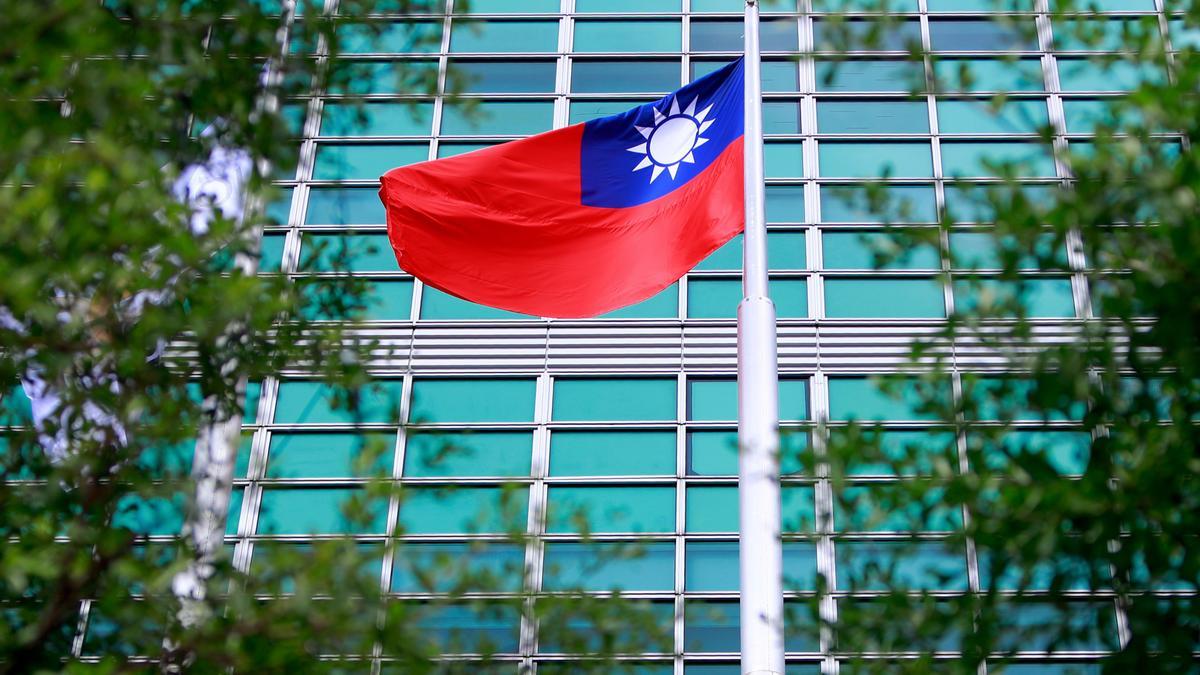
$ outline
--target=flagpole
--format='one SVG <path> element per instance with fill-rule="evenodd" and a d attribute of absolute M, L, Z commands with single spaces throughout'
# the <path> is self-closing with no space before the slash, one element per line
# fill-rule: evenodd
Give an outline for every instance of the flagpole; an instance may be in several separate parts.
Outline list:
<path fill-rule="evenodd" d="M 784 671 L 781 522 L 778 452 L 778 393 L 776 311 L 768 293 L 762 127 L 758 0 L 746 0 L 744 25 L 745 43 L 745 116 L 744 120 L 745 186 L 745 215 L 743 283 L 744 297 L 738 308 L 738 406 L 739 466 L 740 606 L 741 668 L 743 675 L 782 675 Z"/>

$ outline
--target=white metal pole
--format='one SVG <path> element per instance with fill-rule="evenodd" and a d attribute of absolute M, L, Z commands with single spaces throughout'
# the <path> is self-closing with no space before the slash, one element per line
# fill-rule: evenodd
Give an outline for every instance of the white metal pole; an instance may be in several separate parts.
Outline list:
<path fill-rule="evenodd" d="M 738 307 L 738 362 L 740 593 L 741 670 L 744 675 L 782 675 L 784 671 L 781 518 L 778 449 L 778 393 L 776 311 L 768 293 L 762 127 L 758 0 L 746 0 L 744 28 L 745 40 L 744 80 L 745 84 L 744 150 L 745 156 L 745 216 L 743 281 L 744 297 Z"/>

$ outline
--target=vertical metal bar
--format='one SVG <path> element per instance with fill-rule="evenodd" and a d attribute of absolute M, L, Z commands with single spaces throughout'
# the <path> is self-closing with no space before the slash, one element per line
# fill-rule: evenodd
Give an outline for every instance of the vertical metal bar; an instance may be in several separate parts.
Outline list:
<path fill-rule="evenodd" d="M 777 345 L 775 308 L 768 295 L 759 36 L 759 9 L 757 0 L 746 0 L 744 27 L 745 41 L 745 218 L 743 279 L 744 297 L 738 307 L 738 382 L 740 586 L 741 667 L 743 675 L 781 675 L 784 671 L 781 518 L 778 454 Z"/>

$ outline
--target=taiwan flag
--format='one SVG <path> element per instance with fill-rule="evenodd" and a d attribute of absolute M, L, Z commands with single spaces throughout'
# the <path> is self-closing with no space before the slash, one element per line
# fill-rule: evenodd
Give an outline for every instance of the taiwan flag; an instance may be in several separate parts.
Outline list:
<path fill-rule="evenodd" d="M 740 59 L 659 100 L 622 113 L 453 157 L 392 169 L 381 178 L 380 196 L 386 208 L 388 233 L 400 267 L 432 287 L 473 302 L 530 315 L 561 318 L 592 317 L 647 299 L 671 285 L 707 256 L 742 231 L 744 220 L 743 116 L 744 106 L 743 66 Z"/>

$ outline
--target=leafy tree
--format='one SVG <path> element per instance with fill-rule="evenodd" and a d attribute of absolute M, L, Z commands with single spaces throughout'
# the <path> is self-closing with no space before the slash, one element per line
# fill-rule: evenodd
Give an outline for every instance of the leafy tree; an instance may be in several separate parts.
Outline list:
<path fill-rule="evenodd" d="M 262 224 L 279 192 L 269 185 L 275 167 L 294 167 L 297 96 L 342 87 L 366 73 L 337 58 L 344 40 L 377 37 L 385 24 L 361 20 L 379 4 L 365 0 L 341 0 L 333 17 L 316 2 L 232 0 L 59 0 L 41 3 L 6 3 L 0 21 L 5 39 L 0 51 L 0 271 L 0 375 L 4 431 L 0 494 L 0 672 L 161 669 L 203 672 L 303 671 L 361 669 L 375 657 L 403 672 L 476 670 L 496 646 L 495 634 L 470 634 L 455 615 L 533 620 L 534 601 L 521 588 L 489 598 L 501 577 L 522 579 L 525 569 L 494 570 L 446 559 L 425 560 L 421 583 L 441 596 L 421 602 L 395 600 L 379 589 L 379 557 L 410 561 L 408 548 L 391 536 L 379 546 L 360 546 L 344 536 L 306 546 L 271 546 L 249 574 L 225 552 L 201 578 L 207 591 L 184 623 L 171 583 L 198 558 L 194 542 L 177 537 L 185 514 L 192 512 L 191 451 L 198 428 L 242 416 L 244 382 L 256 383 L 286 367 L 305 369 L 329 386 L 347 415 L 355 419 L 372 385 L 364 357 L 373 346 L 350 331 L 369 298 L 367 284 L 352 277 L 307 281 L 254 272 Z M 220 148 L 247 153 L 253 164 L 242 221 L 216 214 L 202 234 L 188 228 L 198 204 L 181 203 L 171 188 L 180 173 Z M 596 598 L 568 589 L 549 601 L 558 616 L 545 633 L 588 624 L 602 641 L 575 646 L 592 653 L 594 667 L 613 671 L 612 651 L 645 649 L 640 608 L 618 597 Z M 344 507 L 345 532 L 366 531 L 398 489 L 381 475 Z M 56 392 L 57 409 L 42 428 L 34 429 L 17 380 L 33 376 Z M 433 94 L 438 73 L 419 62 L 397 62 L 398 89 L 413 94 Z M 398 14 L 438 14 L 442 2 L 397 0 L 386 8 Z M 366 440 L 358 452 L 366 476 L 384 446 Z M 438 661 L 455 643 L 474 657 L 460 661 Z M 524 544 L 524 515 L 508 527 L 511 541 Z M 63 438 L 62 452 L 49 456 L 47 439 Z M 439 36 L 414 32 L 413 47 Z M 608 637 L 618 629 L 631 632 L 623 641 Z M 346 251 L 318 252 L 338 262 Z M 86 617 L 87 639 L 74 644 Z"/>
<path fill-rule="evenodd" d="M 998 162 L 990 167 L 999 179 L 984 186 L 947 186 L 947 209 L 938 228 L 897 228 L 876 257 L 882 265 L 925 245 L 943 251 L 943 282 L 955 285 L 955 310 L 937 337 L 915 341 L 907 374 L 880 378 L 881 387 L 945 431 L 914 443 L 888 440 L 880 427 L 860 422 L 830 429 L 827 451 L 809 458 L 828 466 L 838 509 L 899 530 L 929 530 L 941 513 L 957 514 L 947 539 L 913 539 L 837 582 L 841 591 L 876 591 L 868 601 L 838 600 L 836 621 L 829 617 L 839 652 L 852 661 L 863 652 L 891 653 L 892 659 L 860 660 L 862 670 L 884 672 L 976 671 L 982 662 L 999 672 L 1018 651 L 1030 655 L 1080 647 L 1105 652 L 1103 672 L 1193 672 L 1200 614 L 1195 592 L 1200 581 L 1200 523 L 1196 516 L 1200 403 L 1200 279 L 1200 228 L 1197 223 L 1200 160 L 1190 149 L 1200 133 L 1200 59 L 1193 36 L 1200 18 L 1200 4 L 1166 2 L 1174 51 L 1166 49 L 1157 16 L 1108 25 L 1090 20 L 1088 3 L 1056 2 L 1050 15 L 1057 41 L 1122 51 L 1087 58 L 1101 78 L 1133 78 L 1130 92 L 1099 108 L 1091 140 L 1066 142 L 1062 127 L 1041 128 L 1042 152 L 1065 163 L 1071 176 L 1059 186 L 1032 188 L 1016 178 L 1030 173 L 1018 162 Z M 960 222 L 990 222 L 988 243 L 1001 269 L 985 274 L 943 248 L 953 227 Z M 1036 318 L 1040 278 L 1033 267 L 1070 282 L 1085 307 L 1082 318 L 1051 321 Z M 854 469 L 869 464 L 903 479 L 860 490 L 847 489 Z M 901 220 L 902 206 L 880 185 L 871 190 L 870 206 L 892 223 Z M 978 371 L 956 365 L 955 350 L 986 355 L 993 367 Z M 934 85 L 942 92 L 958 91 L 975 75 L 966 67 Z M 966 551 L 978 559 L 980 580 L 967 588 L 962 560 Z M 1023 427 L 1052 424 L 1052 432 L 1022 432 Z M 935 658 L 935 651 L 961 651 L 959 658 Z M 1019 32 L 1019 19 L 996 19 Z"/>

